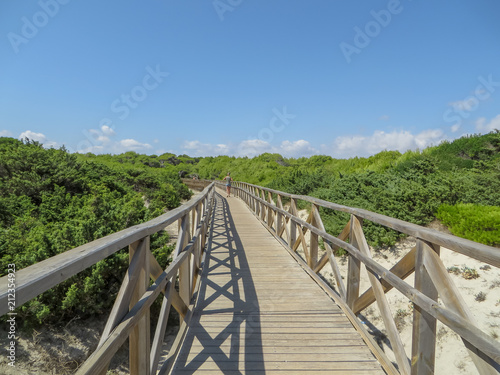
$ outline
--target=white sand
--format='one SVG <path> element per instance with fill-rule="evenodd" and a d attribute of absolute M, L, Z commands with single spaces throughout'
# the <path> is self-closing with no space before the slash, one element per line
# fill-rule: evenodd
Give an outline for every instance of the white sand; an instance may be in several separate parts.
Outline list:
<path fill-rule="evenodd" d="M 479 275 L 477 279 L 466 279 L 460 274 L 449 273 L 453 281 L 460 291 L 463 298 L 474 316 L 474 324 L 483 331 L 498 341 L 500 336 L 500 269 L 486 264 L 442 247 L 440 256 L 446 268 L 456 267 L 461 271 L 464 266 L 476 270 Z M 478 373 L 467 352 L 460 337 L 449 328 L 438 322 L 437 331 L 436 364 L 435 374 L 473 374 Z M 411 304 L 408 299 L 394 288 L 386 294 L 393 316 L 397 323 L 401 338 L 409 358 L 411 357 L 412 325 L 413 316 Z M 376 251 L 372 250 L 373 258 L 386 269 L 390 269 L 400 259 L 416 244 L 414 239 L 408 238 L 391 248 L 380 249 Z M 373 325 L 384 334 L 386 333 L 377 305 L 374 303 L 360 314 L 365 316 L 368 330 Z M 333 274 L 331 267 L 328 263 L 321 272 L 322 276 L 333 285 L 335 285 Z M 346 279 L 348 263 L 345 258 L 337 258 L 342 277 Z M 366 269 L 362 268 L 362 276 L 360 294 L 370 286 Z M 393 353 L 387 345 L 385 339 L 383 347 L 390 359 L 394 361 Z M 410 286 L 414 286 L 414 275 L 412 274 L 405 280 Z M 485 300 L 479 301 L 482 299 L 479 293 L 483 294 Z"/>

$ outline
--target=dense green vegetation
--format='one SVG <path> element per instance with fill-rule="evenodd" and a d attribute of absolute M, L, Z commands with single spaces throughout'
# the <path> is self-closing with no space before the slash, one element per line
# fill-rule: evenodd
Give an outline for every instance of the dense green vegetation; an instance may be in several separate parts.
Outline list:
<path fill-rule="evenodd" d="M 0 138 L 0 248 L 1 276 L 5 275 L 8 263 L 14 263 L 20 269 L 80 245 L 150 219 L 180 204 L 181 199 L 189 198 L 191 193 L 180 181 L 176 173 L 145 165 L 142 157 L 134 153 L 129 153 L 115 157 L 70 154 L 65 150 L 45 149 L 38 143 L 29 141 L 23 142 L 8 138 Z M 75 276 L 21 307 L 18 312 L 25 324 L 49 322 L 78 314 L 84 316 L 109 311 L 128 264 L 128 251 L 121 251 Z M 152 248 L 159 261 L 166 265 L 171 249 L 166 246 L 168 237 L 165 232 L 151 237 Z"/>
<path fill-rule="evenodd" d="M 348 206 L 362 208 L 421 225 L 426 225 L 435 219 L 441 205 L 473 204 L 476 208 L 482 206 L 500 206 L 500 133 L 493 132 L 482 136 L 468 136 L 420 151 L 409 151 L 403 154 L 396 151 L 385 151 L 371 157 L 340 160 L 325 156 L 315 156 L 308 158 L 286 159 L 277 154 L 264 154 L 252 159 L 227 157 L 203 158 L 199 163 L 190 165 L 189 172 L 198 174 L 203 178 L 220 178 L 230 170 L 234 179 L 262 185 L 295 194 L 308 195 Z M 491 230 L 491 222 L 477 213 L 459 218 L 465 223 L 472 219 L 471 227 L 488 232 L 487 236 L 474 236 L 451 225 L 450 229 L 454 234 L 492 245 L 500 243 L 499 233 Z M 398 238 L 398 233 L 368 222 L 365 227 L 369 241 L 374 245 L 393 244 Z M 346 215 L 329 211 L 322 213 L 326 229 L 335 234 L 339 233 L 347 221 Z M 462 215 L 461 211 L 455 211 L 455 215 Z M 499 220 L 494 214 L 491 220 Z"/>
<path fill-rule="evenodd" d="M 500 245 L 500 207 L 496 206 L 485 206 L 470 204 L 460 204 L 462 203 L 453 206 L 444 204 L 439 207 L 437 214 L 437 218 L 447 225 L 453 233 L 459 236 L 467 238 L 477 242 L 494 245 Z"/>
<path fill-rule="evenodd" d="M 132 152 L 116 155 L 70 154 L 64 149 L 45 149 L 36 142 L 0 138 L 0 258 L 2 275 L 6 274 L 7 264 L 12 263 L 19 269 L 106 235 L 153 218 L 190 197 L 190 192 L 180 181 L 179 177 L 197 176 L 208 179 L 222 179 L 229 170 L 234 179 L 249 182 L 300 195 L 309 195 L 337 203 L 366 209 L 421 225 L 427 225 L 437 217 L 448 225 L 453 234 L 491 245 L 500 245 L 500 133 L 495 132 L 482 136 L 469 136 L 420 151 L 409 151 L 403 154 L 395 151 L 385 151 L 368 158 L 334 159 L 328 156 L 315 156 L 308 158 L 288 159 L 276 154 L 263 154 L 254 158 L 239 158 L 226 156 L 195 158 L 184 155 L 142 155 Z M 128 251 L 121 251 L 40 296 L 19 309 L 22 321 L 28 324 L 51 322 L 76 315 L 86 316 L 108 311 L 114 299 L 128 262 Z M 366 238 L 374 245 L 393 244 L 400 236 L 395 232 L 365 221 Z M 152 248 L 160 263 L 167 264 L 171 250 L 167 245 L 167 235 L 162 233 L 152 237 Z M 326 229 L 336 236 L 348 220 L 346 214 L 322 212 Z"/>

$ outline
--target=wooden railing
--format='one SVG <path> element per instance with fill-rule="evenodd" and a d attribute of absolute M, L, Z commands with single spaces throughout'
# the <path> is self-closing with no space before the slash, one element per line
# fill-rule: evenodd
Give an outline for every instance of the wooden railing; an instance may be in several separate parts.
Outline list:
<path fill-rule="evenodd" d="M 212 181 L 200 179 L 195 179 L 181 178 L 182 182 L 191 189 L 200 191 L 211 184 L 213 182 Z"/>
<path fill-rule="evenodd" d="M 193 307 L 193 295 L 198 290 L 199 278 L 213 205 L 215 185 L 211 184 L 199 194 L 182 206 L 150 221 L 118 232 L 66 252 L 16 272 L 16 305 L 19 306 L 72 276 L 123 248 L 128 246 L 130 254 L 130 263 L 99 343 L 96 350 L 79 369 L 76 373 L 80 375 L 105 374 L 112 358 L 125 341 L 129 338 L 129 357 L 130 373 L 135 375 L 164 374 L 170 370 L 189 321 Z M 150 251 L 150 235 L 162 230 L 177 220 L 179 224 L 179 232 L 172 262 L 164 270 L 165 265 L 160 265 Z M 158 371 L 164 336 L 171 305 L 179 312 L 182 322 L 177 337 L 162 366 Z M 150 305 L 162 294 L 162 304 L 152 344 L 150 337 Z M 0 279 L 0 316 L 8 312 L 7 276 Z"/>
<path fill-rule="evenodd" d="M 368 211 L 344 206 L 306 196 L 294 195 L 241 182 L 235 182 L 232 187 L 234 194 L 240 197 L 269 230 L 313 276 L 319 279 L 317 275 L 326 264 L 330 263 L 336 282 L 336 289 L 326 288 L 361 333 L 388 373 L 415 374 L 434 374 L 436 338 L 436 324 L 438 320 L 453 330 L 460 336 L 480 374 L 497 374 L 500 370 L 500 343 L 476 327 L 473 316 L 453 282 L 440 258 L 440 246 L 500 268 L 500 249 L 480 244 Z M 389 270 L 374 261 L 363 231 L 363 220 L 368 220 L 416 238 L 416 246 Z M 394 287 L 414 304 L 411 361 L 407 356 L 385 294 Z M 392 347 L 399 371 L 390 362 L 366 332 L 355 316 L 376 301 Z M 350 218 L 337 238 L 326 232 L 320 214 L 320 208 L 348 213 Z M 344 249 L 348 254 L 348 268 L 345 282 L 333 253 L 338 249 Z M 311 207 L 310 214 L 305 222 L 298 217 L 297 200 L 307 201 Z M 361 263 L 366 266 L 371 287 L 360 294 Z M 415 282 L 413 287 L 403 280 L 415 272 Z M 320 239 L 324 241 L 325 253 L 319 258 Z M 305 259 L 300 258 L 297 253 L 300 248 Z M 284 199 L 290 207 L 284 209 Z M 437 302 L 439 297 L 443 304 Z M 306 237 L 307 230 L 311 234 Z"/>

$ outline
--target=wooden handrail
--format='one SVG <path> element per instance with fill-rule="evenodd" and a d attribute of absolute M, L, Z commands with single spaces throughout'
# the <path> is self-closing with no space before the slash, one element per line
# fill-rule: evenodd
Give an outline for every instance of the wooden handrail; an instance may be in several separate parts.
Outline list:
<path fill-rule="evenodd" d="M 65 280 L 125 247 L 130 247 L 130 265 L 126 274 L 97 349 L 78 370 L 76 374 L 105 374 L 112 357 L 128 337 L 129 339 L 129 351 L 130 373 L 134 375 L 143 375 L 156 374 L 170 306 L 174 307 L 185 321 L 188 310 L 193 306 L 193 296 L 199 284 L 198 276 L 202 265 L 209 226 L 213 209 L 215 183 L 209 183 L 202 192 L 183 205 L 146 223 L 140 224 L 78 247 L 16 272 L 16 307 L 21 305 Z M 172 263 L 163 271 L 149 249 L 149 236 L 179 220 L 181 228 Z M 149 308 L 158 296 L 163 293 L 164 297 L 159 319 L 152 346 L 150 340 L 150 331 Z M 7 295 L 8 275 L 0 279 L 0 315 L 7 313 Z M 179 292 L 173 287 L 178 278 Z M 150 287 L 150 277 L 154 282 Z"/>
<path fill-rule="evenodd" d="M 242 182 L 234 182 L 233 190 L 248 206 L 275 237 L 296 257 L 298 248 L 302 248 L 305 257 L 304 264 L 312 272 L 317 273 L 330 261 L 339 289 L 335 293 L 339 304 L 354 316 L 353 309 L 357 313 L 374 302 L 378 304 L 401 374 L 426 374 L 434 372 L 436 328 L 437 319 L 461 336 L 480 374 L 497 374 L 500 370 L 500 346 L 498 342 L 475 326 L 471 315 L 458 290 L 454 285 L 439 256 L 440 246 L 445 246 L 451 250 L 500 268 L 500 249 L 477 243 L 365 210 L 340 205 L 311 197 L 290 194 Z M 362 228 L 363 218 L 416 238 L 417 246 L 389 271 L 372 259 Z M 384 294 L 392 288 L 397 289 L 414 304 L 412 348 L 411 361 L 407 358 Z M 325 231 L 318 207 L 351 214 L 349 221 L 338 238 Z M 339 248 L 345 249 L 348 253 L 349 263 L 345 289 L 332 251 Z M 311 213 L 306 221 L 297 217 L 296 203 L 299 199 L 312 204 Z M 360 296 L 359 290 L 361 262 L 365 265 L 369 275 L 371 286 Z M 317 259 L 318 238 L 323 238 L 326 252 L 322 259 Z M 414 288 L 403 280 L 414 271 L 416 275 Z M 286 211 L 281 203 L 284 197 L 290 199 L 290 209 Z M 307 230 L 311 233 L 308 244 L 305 237 Z M 436 302 L 439 294 L 445 306 Z M 272 201 L 273 195 L 277 197 L 277 202 Z M 349 244 L 344 240 L 349 236 Z"/>
<path fill-rule="evenodd" d="M 500 251 L 496 248 L 458 237 L 437 231 L 398 219 L 381 214 L 376 213 L 363 209 L 351 207 L 333 203 L 309 196 L 297 195 L 287 193 L 251 184 L 240 182 L 233 183 L 234 188 L 250 187 L 291 199 L 300 200 L 333 210 L 348 213 L 395 230 L 405 234 L 420 238 L 447 248 L 453 249 L 453 251 L 460 253 L 481 261 L 500 268 Z"/>

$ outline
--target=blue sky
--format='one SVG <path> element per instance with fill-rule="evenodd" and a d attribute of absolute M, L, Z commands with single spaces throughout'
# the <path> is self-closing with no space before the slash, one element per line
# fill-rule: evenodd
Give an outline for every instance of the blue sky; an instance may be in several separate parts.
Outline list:
<path fill-rule="evenodd" d="M 438 144 L 445 139 L 452 140 L 465 134 L 484 133 L 500 128 L 500 2 L 493 0 L 426 1 L 422 0 L 357 1 L 337 0 L 191 0 L 107 1 L 47 0 L 33 1 L 1 0 L 0 8 L 0 136 L 27 137 L 43 142 L 47 147 L 66 146 L 71 152 L 118 153 L 130 150 L 148 154 L 170 152 L 195 156 L 221 155 L 252 156 L 265 152 L 277 152 L 290 158 L 323 153 L 338 158 L 372 155 L 385 149 L 404 151 Z"/>

